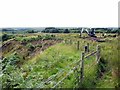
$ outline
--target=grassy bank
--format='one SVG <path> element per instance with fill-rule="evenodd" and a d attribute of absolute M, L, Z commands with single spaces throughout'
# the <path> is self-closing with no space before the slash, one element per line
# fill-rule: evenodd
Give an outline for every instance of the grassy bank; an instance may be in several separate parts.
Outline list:
<path fill-rule="evenodd" d="M 39 54 L 36 55 L 28 60 L 22 65 L 19 67 L 16 65 L 12 65 L 9 63 L 5 62 L 7 65 L 4 71 L 3 70 L 4 73 L 1 79 L 3 83 L 3 87 L 25 88 L 50 88 L 54 86 L 56 84 L 70 72 L 75 66 L 81 64 L 79 63 L 75 63 L 81 59 L 81 54 L 84 50 L 84 46 L 88 43 L 90 44 L 90 52 L 94 51 L 96 50 L 96 46 L 99 45 L 101 49 L 101 55 L 100 62 L 96 64 L 96 56 L 88 57 L 90 58 L 85 59 L 84 66 L 84 80 L 82 86 L 82 87 L 93 88 L 106 88 L 113 87 L 111 88 L 117 87 L 119 86 L 118 79 L 119 78 L 118 69 L 119 62 L 118 57 L 118 39 L 116 38 L 105 38 L 107 42 L 97 42 L 86 39 L 79 38 L 79 34 L 58 34 L 57 36 L 65 41 L 56 44 L 46 49 Z M 68 88 L 80 87 L 80 85 L 76 79 L 80 73 L 79 71 L 75 71 L 67 78 L 63 81 L 61 85 L 57 85 L 59 86 L 57 87 Z M 20 56 L 15 57 L 13 56 L 11 60 L 16 60 L 20 59 Z M 77 44 L 78 40 L 79 42 L 79 49 L 78 51 Z M 85 55 L 89 54 L 90 53 L 86 53 Z M 78 84 L 76 87 L 76 83 Z"/>

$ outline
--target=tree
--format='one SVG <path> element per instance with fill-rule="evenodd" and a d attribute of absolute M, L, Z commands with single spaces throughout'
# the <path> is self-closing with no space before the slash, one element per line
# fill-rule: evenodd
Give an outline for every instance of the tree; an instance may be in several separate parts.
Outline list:
<path fill-rule="evenodd" d="M 65 28 L 64 33 L 70 33 L 70 32 L 67 28 L 66 30 Z"/>
<path fill-rule="evenodd" d="M 13 35 L 3 34 L 2 37 L 2 41 L 8 41 L 6 40 L 10 39 L 15 37 Z"/>
<path fill-rule="evenodd" d="M 35 33 L 35 31 L 33 30 L 28 30 L 27 33 Z"/>

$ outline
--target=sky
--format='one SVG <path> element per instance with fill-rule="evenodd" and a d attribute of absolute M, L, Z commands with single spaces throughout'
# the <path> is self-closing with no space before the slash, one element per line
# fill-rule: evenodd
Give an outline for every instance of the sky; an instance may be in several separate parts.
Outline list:
<path fill-rule="evenodd" d="M 120 0 L 0 0 L 0 28 L 5 27 L 118 27 L 118 1 Z"/>

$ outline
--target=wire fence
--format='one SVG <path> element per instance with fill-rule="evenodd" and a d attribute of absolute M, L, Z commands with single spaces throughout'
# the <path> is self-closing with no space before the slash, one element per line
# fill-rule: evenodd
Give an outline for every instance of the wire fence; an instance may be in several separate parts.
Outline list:
<path fill-rule="evenodd" d="M 91 83 L 96 83 L 97 78 L 98 80 L 97 76 L 97 73 L 100 71 L 98 70 L 97 69 L 100 59 L 100 46 L 98 46 L 97 45 L 96 50 L 92 51 L 90 51 L 89 44 L 88 42 L 87 44 L 84 48 L 84 52 L 81 53 L 81 57 L 80 60 L 78 60 L 72 63 L 72 64 L 66 67 L 71 67 L 73 68 L 68 71 L 64 70 L 62 70 L 60 71 L 54 75 L 50 76 L 46 81 L 44 81 L 41 83 L 39 83 L 44 85 L 42 86 L 46 86 L 47 84 L 47 88 L 49 86 L 51 88 L 63 88 L 68 86 L 65 86 L 65 85 L 68 79 L 68 82 L 71 77 L 73 81 L 72 84 L 73 84 L 72 88 L 78 88 L 83 87 L 89 85 L 88 83 L 91 82 L 89 83 L 93 82 Z M 85 64 L 86 60 L 84 60 L 93 56 L 96 56 L 93 58 L 97 60 L 95 60 L 91 63 L 89 64 Z M 66 41 L 68 40 L 64 40 L 63 43 L 68 44 L 73 44 L 76 43 L 71 41 L 73 40 Z M 80 49 L 79 45 L 80 47 L 80 42 L 78 41 L 77 40 L 76 47 L 78 51 Z M 49 85 L 51 81 L 54 81 L 54 84 L 50 85 Z M 68 83 L 70 83 L 69 81 Z"/>

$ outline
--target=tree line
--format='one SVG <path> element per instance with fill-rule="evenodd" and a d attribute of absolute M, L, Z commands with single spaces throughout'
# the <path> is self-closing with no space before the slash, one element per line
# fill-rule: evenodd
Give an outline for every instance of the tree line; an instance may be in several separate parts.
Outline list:
<path fill-rule="evenodd" d="M 8 33 L 12 32 L 10 33 L 14 34 L 18 32 L 31 33 L 35 33 L 39 32 L 46 33 L 80 33 L 82 29 L 83 28 L 58 28 L 52 27 L 48 27 L 42 30 L 36 30 L 38 31 L 34 30 L 34 28 L 31 29 L 21 30 L 7 29 L 8 28 L 2 29 L 2 32 L 8 32 L 6 33 L 10 32 Z M 94 29 L 96 33 L 120 33 L 120 28 L 91 28 Z M 83 33 L 85 33 L 84 31 Z"/>
<path fill-rule="evenodd" d="M 67 29 L 63 29 L 51 27 L 50 28 L 46 28 L 40 32 L 47 33 L 80 33 L 82 29 L 83 28 L 77 28 Z M 91 28 L 94 29 L 96 33 L 120 33 L 120 28 L 112 29 L 114 28 Z M 85 33 L 85 31 L 82 32 Z"/>

